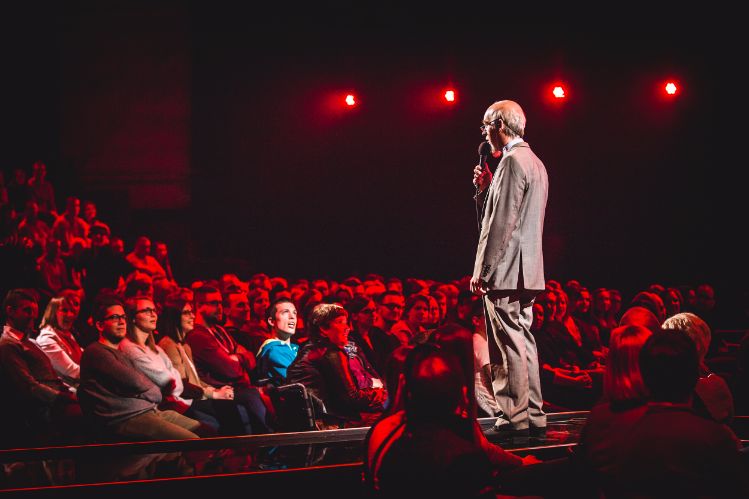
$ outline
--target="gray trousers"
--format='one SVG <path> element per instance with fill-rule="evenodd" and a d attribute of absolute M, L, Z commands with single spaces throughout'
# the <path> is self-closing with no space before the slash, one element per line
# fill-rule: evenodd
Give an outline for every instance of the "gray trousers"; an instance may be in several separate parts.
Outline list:
<path fill-rule="evenodd" d="M 487 325 L 487 334 L 493 336 L 497 348 L 489 348 L 492 373 L 492 386 L 497 403 L 504 414 L 499 417 L 508 422 L 512 429 L 525 430 L 530 426 L 537 427 L 546 427 L 546 416 L 543 409 L 537 349 L 535 339 L 530 331 L 533 303 L 537 292 L 525 291 L 512 291 L 504 292 L 492 291 L 484 297 L 485 318 Z"/>
<path fill-rule="evenodd" d="M 128 419 L 110 428 L 116 436 L 131 440 L 179 440 L 200 438 L 193 432 L 200 428 L 199 422 L 171 410 L 162 411 L 155 409 Z"/>

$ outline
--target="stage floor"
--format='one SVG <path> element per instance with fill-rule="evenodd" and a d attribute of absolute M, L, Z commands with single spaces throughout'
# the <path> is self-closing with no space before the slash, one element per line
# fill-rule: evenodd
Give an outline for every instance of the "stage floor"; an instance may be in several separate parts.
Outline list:
<path fill-rule="evenodd" d="M 189 441 L 152 442 L 6 450 L 0 451 L 1 474 L 0 479 L 0 492 L 47 489 L 51 490 L 76 489 L 82 486 L 153 482 L 178 479 L 261 476 L 267 482 L 285 477 L 319 475 L 323 469 L 330 473 L 346 473 L 351 476 L 358 474 L 362 462 L 363 444 L 368 428 L 353 428 L 333 430 L 214 438 Z M 521 455 L 532 454 L 543 460 L 565 456 L 577 442 L 588 412 L 549 413 L 546 436 L 540 437 L 518 436 L 501 436 L 492 430 L 493 418 L 484 418 L 479 420 L 489 440 Z M 749 417 L 737 417 L 734 429 L 740 438 L 746 438 L 749 428 Z"/>
<path fill-rule="evenodd" d="M 10 450 L 0 451 L 3 470 L 0 489 L 4 491 L 43 487 L 64 487 L 134 481 L 241 474 L 266 473 L 277 471 L 309 470 L 334 466 L 361 466 L 363 443 L 368 427 L 320 431 L 203 439 L 196 441 L 134 443 Z M 502 437 L 492 430 L 493 418 L 479 419 L 488 439 L 499 444 L 504 448 L 522 453 L 547 453 L 551 449 L 562 449 L 575 445 L 587 412 L 550 414 L 546 437 L 536 438 L 525 436 Z"/>

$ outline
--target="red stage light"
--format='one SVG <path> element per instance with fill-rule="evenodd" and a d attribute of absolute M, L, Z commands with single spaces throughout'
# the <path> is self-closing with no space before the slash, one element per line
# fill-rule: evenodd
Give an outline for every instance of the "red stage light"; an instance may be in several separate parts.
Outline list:
<path fill-rule="evenodd" d="M 346 104 L 349 106 L 355 106 L 356 104 L 356 99 L 354 95 L 352 94 L 348 94 L 345 99 Z"/>
<path fill-rule="evenodd" d="M 455 102 L 456 98 L 456 93 L 454 90 L 450 89 L 445 91 L 444 96 L 445 100 L 449 103 L 451 103 Z"/>
<path fill-rule="evenodd" d="M 556 99 L 562 99 L 566 97 L 565 91 L 563 87 L 558 85 L 553 88 L 552 93 Z"/>
<path fill-rule="evenodd" d="M 674 82 L 669 81 L 665 86 L 664 88 L 667 94 L 670 95 L 674 95 L 678 92 L 678 88 Z"/>

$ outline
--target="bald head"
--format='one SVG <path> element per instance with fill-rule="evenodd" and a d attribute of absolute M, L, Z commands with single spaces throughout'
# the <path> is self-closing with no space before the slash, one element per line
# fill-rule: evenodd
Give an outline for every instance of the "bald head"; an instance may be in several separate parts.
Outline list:
<path fill-rule="evenodd" d="M 504 124 L 503 131 L 508 137 L 513 138 L 518 137 L 523 138 L 526 124 L 525 114 L 519 104 L 510 100 L 502 100 L 494 103 L 485 111 L 484 121 L 487 123 L 502 119 Z"/>

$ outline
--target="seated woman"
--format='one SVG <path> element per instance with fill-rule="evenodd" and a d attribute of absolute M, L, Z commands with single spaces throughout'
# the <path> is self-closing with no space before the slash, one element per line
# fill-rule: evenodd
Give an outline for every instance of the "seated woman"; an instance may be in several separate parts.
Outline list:
<path fill-rule="evenodd" d="M 575 410 L 589 409 L 600 397 L 602 371 L 591 350 L 586 352 L 576 341 L 573 335 L 560 320 L 560 301 L 563 309 L 566 313 L 566 296 L 563 291 L 546 290 L 537 297 L 537 303 L 543 307 L 544 318 L 542 326 L 534 334 L 536 339 L 540 364 L 540 373 L 545 403 L 550 410 Z"/>
<path fill-rule="evenodd" d="M 219 430 L 219 423 L 211 406 L 199 396 L 195 398 L 196 393 L 191 393 L 193 385 L 184 383 L 164 350 L 155 344 L 154 335 L 158 316 L 153 301 L 148 298 L 130 298 L 126 303 L 127 323 L 127 336 L 119 345 L 119 350 L 130 359 L 135 367 L 161 389 L 164 398 L 158 408 L 165 410 L 172 410 L 202 423 L 201 432 L 195 432 L 202 436 L 211 436 Z M 202 390 L 195 386 L 200 393 L 202 396 Z"/>
<path fill-rule="evenodd" d="M 337 304 L 321 304 L 314 307 L 309 318 L 309 329 L 310 339 L 300 349 L 295 360 L 287 370 L 287 383 L 301 383 L 307 388 L 308 392 L 322 402 L 327 413 L 343 418 L 349 426 L 366 426 L 382 412 L 387 394 L 381 381 L 361 353 L 351 348 L 347 338 L 350 328 L 348 324 L 348 314 L 344 308 Z"/>
<path fill-rule="evenodd" d="M 649 394 L 640 371 L 639 358 L 640 352 L 652 332 L 643 326 L 628 325 L 612 329 L 603 386 L 604 392 L 603 400 L 592 409 L 580 437 L 580 442 L 575 452 L 574 459 L 576 463 L 580 464 L 584 474 L 593 473 L 596 478 L 595 484 L 605 490 L 610 479 L 610 473 L 618 466 L 619 450 L 628 437 L 630 431 L 645 413 Z"/>
<path fill-rule="evenodd" d="M 234 400 L 234 388 L 228 385 L 218 388 L 213 387 L 200 379 L 195 367 L 190 346 L 185 343 L 185 337 L 194 327 L 195 316 L 192 303 L 181 297 L 175 297 L 170 299 L 165 303 L 157 320 L 157 328 L 160 338 L 158 346 L 163 349 L 171 361 L 174 368 L 179 374 L 184 386 L 189 386 L 197 392 L 192 394 L 195 399 L 199 400 L 198 405 L 211 405 L 219 421 L 219 428 L 222 433 L 230 435 L 246 434 L 251 432 L 246 423 L 248 418 L 246 410 Z"/>
<path fill-rule="evenodd" d="M 79 308 L 74 306 L 69 297 L 60 296 L 51 299 L 46 308 L 40 326 L 40 332 L 35 340 L 40 349 L 47 355 L 55 371 L 65 384 L 72 391 L 76 390 L 80 382 L 80 362 L 82 350 L 71 331 L 78 314 Z"/>

